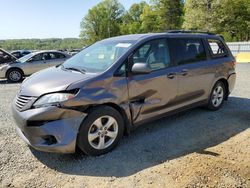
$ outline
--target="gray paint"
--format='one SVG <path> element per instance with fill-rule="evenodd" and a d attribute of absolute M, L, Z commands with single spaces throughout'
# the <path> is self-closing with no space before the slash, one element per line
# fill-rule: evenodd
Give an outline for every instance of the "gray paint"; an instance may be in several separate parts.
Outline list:
<path fill-rule="evenodd" d="M 116 71 L 128 58 L 132 52 L 145 42 L 153 39 L 157 39 L 165 37 L 186 37 L 188 36 L 205 38 L 208 35 L 158 34 L 146 34 L 144 35 L 134 35 L 118 37 L 106 40 L 119 40 L 123 39 L 130 40 L 137 40 L 137 42 L 106 71 L 100 74 L 82 74 L 77 72 L 62 70 L 60 67 L 48 69 L 35 74 L 23 83 L 19 95 L 33 96 L 37 98 L 44 94 L 75 89 L 79 89 L 77 97 L 61 103 L 59 107 L 50 107 L 46 108 L 30 109 L 23 111 L 18 111 L 13 104 L 13 113 L 20 130 L 28 134 L 31 132 L 39 137 L 33 140 L 33 136 L 24 136 L 29 139 L 29 144 L 40 150 L 58 152 L 74 152 L 76 143 L 78 129 L 87 114 L 87 109 L 99 105 L 111 105 L 120 109 L 126 121 L 127 131 L 135 126 L 163 115 L 192 105 L 205 104 L 210 94 L 214 83 L 220 79 L 228 80 L 229 88 L 230 93 L 235 85 L 235 70 L 231 63 L 235 59 L 231 56 L 226 58 L 212 59 L 208 54 L 208 60 L 185 65 L 177 66 L 173 63 L 172 67 L 145 74 L 134 75 L 130 73 L 126 76 L 118 77 L 114 75 Z M 41 145 L 42 141 L 38 139 L 41 134 L 55 135 L 61 144 L 48 146 Z M 26 123 L 30 121 L 45 121 L 44 125 L 28 127 Z M 211 38 L 221 39 L 216 36 L 208 36 Z"/>
<path fill-rule="evenodd" d="M 33 96 L 38 97 L 46 93 L 49 93 L 59 91 L 63 91 L 67 89 L 67 88 L 70 84 L 80 80 L 82 81 L 90 78 L 95 76 L 95 74 L 82 74 L 77 72 L 73 73 L 71 72 L 73 71 L 65 71 L 61 70 L 61 68 L 52 67 L 52 68 L 47 69 L 34 74 L 30 77 L 25 80 L 20 87 L 21 91 L 18 95 Z"/>
<path fill-rule="evenodd" d="M 58 108 L 56 107 L 46 107 L 48 108 L 43 108 L 28 110 L 21 112 L 18 111 L 13 108 L 13 116 L 17 125 L 17 131 L 20 136 L 30 145 L 39 150 L 45 151 L 65 153 L 73 153 L 75 150 L 77 133 L 80 125 L 86 115 L 84 113 L 72 110 Z M 48 135 L 53 135 L 57 139 L 57 143 L 52 145 L 47 145 L 42 137 Z M 29 123 L 33 123 L 43 121 L 43 123 L 39 126 L 29 126 Z"/>

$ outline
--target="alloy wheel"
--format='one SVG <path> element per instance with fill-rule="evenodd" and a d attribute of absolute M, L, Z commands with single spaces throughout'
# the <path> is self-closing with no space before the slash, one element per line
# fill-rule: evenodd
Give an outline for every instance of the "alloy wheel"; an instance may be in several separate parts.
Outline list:
<path fill-rule="evenodd" d="M 14 70 L 10 72 L 9 75 L 10 80 L 15 82 L 19 81 L 22 77 L 21 73 L 19 71 L 15 70 Z"/>
<path fill-rule="evenodd" d="M 95 120 L 90 127 L 88 133 L 88 141 L 91 146 L 96 149 L 101 150 L 108 148 L 115 140 L 118 134 L 118 124 L 116 120 L 113 117 L 109 116 L 102 116 Z"/>
<path fill-rule="evenodd" d="M 213 107 L 217 107 L 220 106 L 223 101 L 224 93 L 224 91 L 221 85 L 217 85 L 217 87 L 215 87 L 213 92 L 212 95 L 212 104 L 215 106 Z"/>

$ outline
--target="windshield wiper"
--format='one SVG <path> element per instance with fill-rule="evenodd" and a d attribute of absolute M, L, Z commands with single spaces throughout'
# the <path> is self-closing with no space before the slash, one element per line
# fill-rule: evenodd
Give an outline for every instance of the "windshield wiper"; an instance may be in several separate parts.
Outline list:
<path fill-rule="evenodd" d="M 65 67 L 62 65 L 61 65 L 63 69 L 75 71 L 79 72 L 83 74 L 87 73 L 86 72 L 84 69 L 81 69 L 73 67 Z"/>

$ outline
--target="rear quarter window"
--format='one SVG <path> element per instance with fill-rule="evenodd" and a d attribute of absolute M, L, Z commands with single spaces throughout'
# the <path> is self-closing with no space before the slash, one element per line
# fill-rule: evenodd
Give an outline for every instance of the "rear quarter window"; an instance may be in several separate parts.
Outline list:
<path fill-rule="evenodd" d="M 212 57 L 216 58 L 221 57 L 226 57 L 228 56 L 228 52 L 225 46 L 220 40 L 214 39 L 209 39 L 207 40 L 210 48 L 210 50 Z"/>

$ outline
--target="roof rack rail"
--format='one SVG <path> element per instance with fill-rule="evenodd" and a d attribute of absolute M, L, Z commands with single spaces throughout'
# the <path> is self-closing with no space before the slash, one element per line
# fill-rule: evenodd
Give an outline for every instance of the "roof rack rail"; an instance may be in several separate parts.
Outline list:
<path fill-rule="evenodd" d="M 211 35 L 215 35 L 217 34 L 206 31 L 203 31 L 189 30 L 169 30 L 165 32 L 170 33 L 190 33 L 205 34 Z"/>

